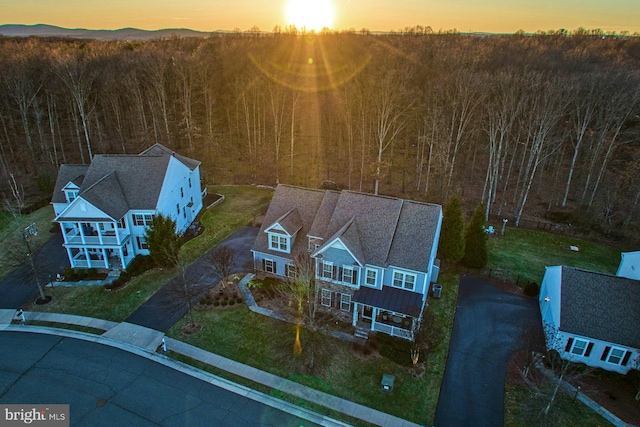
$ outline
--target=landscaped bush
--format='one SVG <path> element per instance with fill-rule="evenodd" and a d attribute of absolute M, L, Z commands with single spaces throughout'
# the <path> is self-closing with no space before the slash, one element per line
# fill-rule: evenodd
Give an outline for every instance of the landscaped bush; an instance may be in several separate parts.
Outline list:
<path fill-rule="evenodd" d="M 229 302 L 230 307 L 231 306 L 235 305 L 235 299 L 231 299 Z"/>
<path fill-rule="evenodd" d="M 538 296 L 540 290 L 538 286 L 535 282 L 530 282 L 525 286 L 524 290 L 524 294 L 527 296 L 532 297 Z"/>
<path fill-rule="evenodd" d="M 127 268 L 126 271 L 130 277 L 134 277 L 139 275 L 155 267 L 155 264 L 153 260 L 150 256 L 137 255 L 131 262 Z"/>
<path fill-rule="evenodd" d="M 411 353 L 411 341 L 406 340 L 385 335 L 379 334 L 378 339 L 381 342 L 382 346 L 379 351 L 380 355 L 402 366 L 412 366 Z"/>
<path fill-rule="evenodd" d="M 242 304 L 243 303 L 243 299 L 241 297 L 237 297 L 236 300 L 236 301 L 238 304 Z"/>
<path fill-rule="evenodd" d="M 218 307 L 220 304 L 220 302 L 216 300 L 213 302 L 214 307 Z"/>
<path fill-rule="evenodd" d="M 221 307 L 222 306 L 224 307 L 228 305 L 228 302 L 225 300 L 224 299 L 221 303 Z"/>

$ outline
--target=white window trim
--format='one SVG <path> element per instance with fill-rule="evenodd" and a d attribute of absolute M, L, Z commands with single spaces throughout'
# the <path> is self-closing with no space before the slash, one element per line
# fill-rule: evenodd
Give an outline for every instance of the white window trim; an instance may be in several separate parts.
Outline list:
<path fill-rule="evenodd" d="M 350 312 L 351 304 L 351 295 L 349 294 L 341 293 L 340 296 L 340 310 L 343 311 Z M 346 310 L 344 307 L 345 303 L 346 305 Z"/>
<path fill-rule="evenodd" d="M 331 307 L 332 299 L 332 293 L 330 289 L 322 288 L 321 293 L 321 302 L 322 306 Z M 325 300 L 328 300 L 328 303 L 325 303 Z"/>
<path fill-rule="evenodd" d="M 392 286 L 398 288 L 409 290 L 413 291 L 417 282 L 417 275 L 413 273 L 404 272 L 399 270 L 395 270 L 393 271 L 392 280 Z M 396 274 L 401 274 L 402 276 L 402 283 L 400 287 L 395 284 L 396 280 Z M 411 287 L 407 287 L 407 277 L 413 277 L 413 284 Z"/>
<path fill-rule="evenodd" d="M 366 268 L 365 273 L 365 284 L 369 286 L 377 286 L 377 282 L 378 270 L 376 269 L 370 268 Z M 373 272 L 373 282 L 375 283 L 369 283 L 369 272 Z"/>
<path fill-rule="evenodd" d="M 347 284 L 353 286 L 353 280 L 355 272 L 355 268 L 348 266 L 343 266 L 342 269 L 342 279 L 341 277 L 342 282 Z M 351 274 L 349 280 L 346 280 L 345 276 L 345 272 L 350 272 Z"/>
<path fill-rule="evenodd" d="M 606 359 L 607 363 L 609 363 L 620 366 L 622 363 L 626 354 L 627 350 L 622 348 L 616 347 L 611 347 L 608 354 Z M 621 353 L 620 357 L 618 362 L 611 361 L 611 356 L 612 358 L 614 350 L 620 351 Z"/>
<path fill-rule="evenodd" d="M 581 356 L 581 358 L 585 354 L 589 344 L 589 342 L 590 341 L 577 338 L 574 338 L 574 340 L 570 349 L 569 352 L 572 356 Z M 581 352 L 577 353 L 573 350 L 580 350 L 577 346 L 578 343 L 584 343 L 584 347 L 581 348 Z"/>
<path fill-rule="evenodd" d="M 274 260 L 265 258 L 264 260 L 264 264 L 265 272 L 272 273 L 270 274 L 275 274 L 276 272 L 276 264 Z M 267 267 L 268 263 L 272 264 L 271 265 L 270 268 Z"/>
<path fill-rule="evenodd" d="M 287 264 L 285 265 L 286 273 L 287 277 L 294 279 L 298 276 L 297 275 L 296 266 L 293 264 Z"/>
<path fill-rule="evenodd" d="M 289 237 L 273 233 L 268 233 L 269 247 L 270 250 L 278 251 L 280 252 L 289 253 L 290 239 Z M 277 239 L 277 244 L 278 245 L 274 246 L 274 239 Z M 282 247 L 284 243 L 284 249 Z"/>
<path fill-rule="evenodd" d="M 334 264 L 331 262 L 323 262 L 322 265 L 322 269 L 320 277 L 324 279 L 334 280 L 333 279 L 333 270 Z M 325 273 L 325 267 L 330 267 L 329 276 L 326 276 Z"/>

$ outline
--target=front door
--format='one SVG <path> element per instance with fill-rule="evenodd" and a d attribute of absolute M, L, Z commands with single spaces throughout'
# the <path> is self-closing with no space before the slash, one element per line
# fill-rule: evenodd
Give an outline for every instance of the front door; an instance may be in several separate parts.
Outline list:
<path fill-rule="evenodd" d="M 372 307 L 370 306 L 365 305 L 364 307 L 363 305 L 362 318 L 371 321 L 372 319 Z"/>

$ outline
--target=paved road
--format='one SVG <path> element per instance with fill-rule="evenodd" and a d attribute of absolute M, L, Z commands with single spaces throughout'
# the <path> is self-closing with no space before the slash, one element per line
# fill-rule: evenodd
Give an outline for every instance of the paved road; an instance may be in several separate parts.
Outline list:
<path fill-rule="evenodd" d="M 4 279 L 0 284 L 0 308 L 13 308 L 17 309 L 35 297 L 38 293 L 38 289 L 31 268 L 27 266 L 22 266 L 15 270 Z M 67 256 L 66 251 L 62 246 L 63 240 L 62 236 L 59 232 L 50 241 L 46 243 L 36 255 L 36 264 L 39 272 L 38 276 L 42 285 L 46 284 L 49 280 L 49 276 L 54 277 L 70 265 Z"/>
<path fill-rule="evenodd" d="M 487 427 L 504 425 L 504 385 L 507 361 L 517 345 L 522 332 L 531 326 L 541 325 L 541 319 L 536 299 L 530 299 L 505 292 L 480 279 L 463 276 L 460 283 L 457 308 L 446 367 L 437 407 L 434 425 L 438 427 L 477 426 Z"/>
<path fill-rule="evenodd" d="M 140 356 L 113 347 L 71 338 L 33 333 L 0 331 L 0 348 L 11 351 L 0 351 L 0 403 L 31 404 L 70 404 L 72 426 L 232 426 L 315 426 L 315 424 L 235 393 L 223 389 Z M 102 399 L 106 399 L 106 405 L 98 404 Z"/>
<path fill-rule="evenodd" d="M 187 304 L 181 292 L 182 278 L 175 278 L 169 282 L 128 317 L 125 321 L 160 331 L 166 332 L 187 313 Z M 228 246 L 236 250 L 236 260 L 234 272 L 240 272 L 247 261 L 252 259 L 251 249 L 253 245 L 259 229 L 255 227 L 245 226 L 217 246 Z M 195 302 L 205 292 L 219 282 L 220 277 L 213 272 L 207 253 L 188 267 L 186 271 L 186 282 L 204 286 L 199 295 L 194 298 Z"/>

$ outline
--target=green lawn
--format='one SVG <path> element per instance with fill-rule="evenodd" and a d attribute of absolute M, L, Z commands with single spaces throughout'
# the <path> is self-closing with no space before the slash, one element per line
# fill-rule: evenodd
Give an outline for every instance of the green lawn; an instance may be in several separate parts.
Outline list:
<path fill-rule="evenodd" d="M 304 329 L 301 333 L 303 356 L 295 356 L 293 352 L 295 326 L 253 313 L 244 306 L 224 311 L 196 310 L 194 318 L 206 326 L 201 332 L 192 336 L 182 336 L 179 332 L 186 318 L 169 330 L 168 335 L 204 349 L 337 396 L 425 425 L 432 423 L 445 364 L 457 297 L 458 275 L 445 273 L 441 276 L 443 287 L 442 299 L 430 301 L 430 307 L 435 317 L 434 321 L 442 326 L 444 334 L 443 339 L 434 347 L 429 355 L 420 357 L 426 364 L 426 373 L 418 379 L 412 376 L 413 369 L 401 366 L 385 358 L 379 357 L 362 358 L 352 351 L 350 343 L 323 336 L 321 351 L 316 356 L 317 370 L 311 376 L 305 366 L 309 337 Z M 379 392 L 380 380 L 384 373 L 396 375 L 395 390 L 391 396 Z"/>
<path fill-rule="evenodd" d="M 553 385 L 549 381 L 541 393 L 537 393 L 531 389 L 521 386 L 507 386 L 505 392 L 505 427 L 534 427 L 541 426 L 558 427 L 571 426 L 602 427 L 611 426 L 611 424 L 594 411 L 562 390 L 558 392 L 558 396 L 544 420 L 541 416 L 542 409 L 548 404 L 548 400 L 552 393 Z"/>
<path fill-rule="evenodd" d="M 20 264 L 26 260 L 27 249 L 23 239 L 23 234 L 25 227 L 35 222 L 38 230 L 38 234 L 29 238 L 31 250 L 35 252 L 54 236 L 50 231 L 54 214 L 51 206 L 46 206 L 27 215 L 21 215 L 16 219 L 12 216 L 4 212 L 0 212 L 0 280 L 7 276 L 9 272 L 16 268 Z"/>
<path fill-rule="evenodd" d="M 504 236 L 490 237 L 488 241 L 489 261 L 487 268 L 507 271 L 514 281 L 520 276 L 519 285 L 523 286 L 531 280 L 540 285 L 545 271 L 545 266 L 562 265 L 615 274 L 620 260 L 620 249 L 569 237 L 538 231 L 508 228 Z M 579 247 L 579 252 L 575 252 L 568 249 L 571 245 Z"/>

